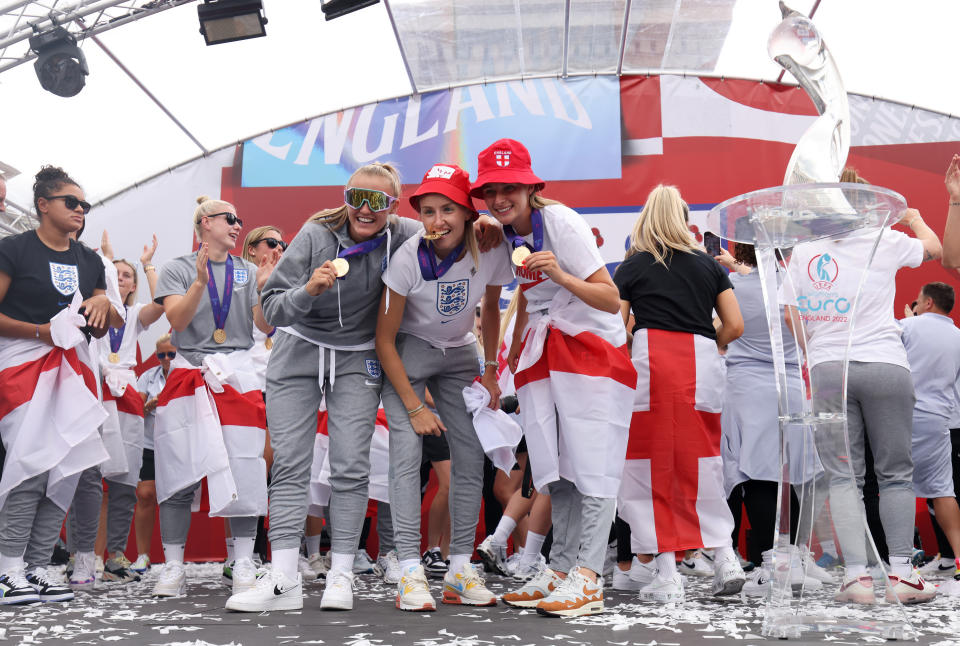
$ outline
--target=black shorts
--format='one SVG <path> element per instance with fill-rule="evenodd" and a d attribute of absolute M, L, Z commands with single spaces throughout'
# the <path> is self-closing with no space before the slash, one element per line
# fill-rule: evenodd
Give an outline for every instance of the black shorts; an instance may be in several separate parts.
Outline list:
<path fill-rule="evenodd" d="M 450 460 L 450 455 L 449 448 L 445 434 L 438 435 L 440 436 L 430 435 L 423 435 L 423 447 L 422 458 L 424 462 L 433 462 L 446 461 Z"/>
<path fill-rule="evenodd" d="M 142 463 L 139 476 L 139 481 L 151 481 L 155 480 L 155 470 L 154 451 L 150 449 L 144 449 Z"/>

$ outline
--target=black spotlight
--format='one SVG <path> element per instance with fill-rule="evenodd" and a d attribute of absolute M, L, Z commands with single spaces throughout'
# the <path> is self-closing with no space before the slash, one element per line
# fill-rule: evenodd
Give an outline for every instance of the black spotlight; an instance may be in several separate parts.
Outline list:
<path fill-rule="evenodd" d="M 267 19 L 264 14 L 261 0 L 207 0 L 198 6 L 198 15 L 200 23 L 200 33 L 203 34 L 207 45 L 211 45 L 265 36 L 265 26 Z"/>
<path fill-rule="evenodd" d="M 75 37 L 62 27 L 55 27 L 50 30 L 30 37 L 29 42 L 30 49 L 37 54 L 35 70 L 41 85 L 45 90 L 62 97 L 71 97 L 77 95 L 85 85 L 85 76 L 90 73 L 83 53 L 77 46 Z"/>
<path fill-rule="evenodd" d="M 342 16 L 372 5 L 378 4 L 380 0 L 323 0 L 321 8 L 325 16 L 325 20 L 328 21 Z"/>

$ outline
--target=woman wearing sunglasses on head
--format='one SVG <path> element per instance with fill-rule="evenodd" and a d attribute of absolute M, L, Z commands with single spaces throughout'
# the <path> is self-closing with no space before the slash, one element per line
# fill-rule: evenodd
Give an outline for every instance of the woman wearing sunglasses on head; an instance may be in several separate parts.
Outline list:
<path fill-rule="evenodd" d="M 115 272 L 117 295 L 125 312 L 125 323 L 118 327 L 111 326 L 106 336 L 90 341 L 92 354 L 99 364 L 102 401 L 108 417 L 103 426 L 102 435 L 112 459 L 81 474 L 68 519 L 68 545 L 75 558 L 69 582 L 73 590 L 93 590 L 96 578 L 95 558 L 107 550 L 111 555 L 103 566 L 103 580 L 126 583 L 139 580 L 139 576 L 129 569 L 130 563 L 124 555 L 136 501 L 135 493 L 142 460 L 144 426 L 142 401 L 136 387 L 137 339 L 163 314 L 163 307 L 151 301 L 147 303 L 136 303 L 137 271 L 133 264 L 123 259 L 114 260 L 108 234 L 104 230 L 99 251 L 110 264 L 107 269 L 108 286 L 111 282 L 110 274 Z M 155 235 L 151 245 L 144 245 L 141 262 L 147 277 L 152 298 L 157 282 L 157 271 L 150 262 L 156 250 L 157 240 Z M 106 499 L 106 533 L 101 539 L 98 535 L 104 478 L 110 487 Z"/>
<path fill-rule="evenodd" d="M 162 269 L 155 300 L 162 305 L 173 329 L 172 340 L 178 352 L 157 405 L 154 437 L 157 497 L 160 505 L 160 525 L 166 563 L 154 587 L 153 596 L 179 596 L 185 590 L 184 549 L 190 522 L 191 503 L 202 478 L 206 477 L 210 495 L 210 515 L 230 518 L 235 565 L 224 572 L 235 594 L 256 584 L 256 571 L 252 559 L 258 516 L 266 514 L 266 471 L 262 455 L 265 439 L 265 411 L 260 386 L 250 354 L 254 325 L 268 332 L 257 301 L 256 266 L 230 253 L 239 239 L 242 224 L 232 203 L 203 197 L 194 213 L 194 229 L 200 244 L 198 251 L 169 261 Z"/>
<path fill-rule="evenodd" d="M 376 311 L 382 289 L 381 273 L 399 246 L 421 228 L 417 221 L 396 217 L 401 183 L 397 172 L 390 164 L 373 163 L 354 171 L 346 187 L 343 205 L 314 214 L 297 234 L 264 286 L 261 299 L 267 320 L 278 327 L 267 371 L 268 418 L 274 455 L 270 492 L 270 534 L 273 569 L 253 591 L 231 597 L 226 608 L 243 612 L 302 608 L 303 601 L 298 556 L 308 503 L 308 491 L 320 400 L 325 393 L 328 416 L 332 530 L 331 565 L 320 607 L 326 609 L 352 609 L 352 569 L 367 506 L 370 445 L 380 401 L 381 369 L 374 348 Z"/>
<path fill-rule="evenodd" d="M 67 508 L 75 490 L 79 472 L 103 462 L 108 457 L 97 429 L 107 416 L 97 398 L 94 365 L 87 342 L 91 336 L 104 336 L 109 324 L 123 324 L 105 293 L 104 265 L 96 253 L 70 238 L 82 226 L 89 206 L 79 185 L 60 168 L 42 167 L 34 185 L 34 204 L 41 224 L 36 230 L 0 239 L 0 383 L 0 410 L 7 411 L 0 420 L 0 436 L 7 452 L 0 487 L 0 604 L 71 600 L 74 592 L 46 572 Z"/>
<path fill-rule="evenodd" d="M 552 499 L 553 541 L 549 568 L 541 571 L 517 591 L 504 596 L 505 603 L 537 608 L 539 614 L 554 616 L 575 616 L 603 612 L 602 570 L 625 456 L 631 411 L 623 403 L 632 399 L 637 377 L 627 354 L 618 293 L 597 248 L 595 238 L 583 218 L 570 208 L 539 195 L 545 184 L 532 171 L 529 152 L 520 142 L 502 138 L 479 154 L 478 175 L 470 194 L 485 201 L 490 213 L 504 225 L 504 233 L 512 248 L 520 292 L 514 336 L 509 355 L 534 482 L 538 490 L 547 490 Z"/>
<path fill-rule="evenodd" d="M 419 212 L 427 234 L 412 237 L 400 248 L 383 277 L 386 288 L 378 317 L 376 348 L 389 382 L 384 385 L 383 400 L 390 431 L 390 496 L 402 576 L 397 586 L 396 607 L 402 610 L 427 611 L 436 610 L 420 560 L 420 470 L 422 458 L 422 436 L 446 434 L 451 458 L 451 535 L 449 572 L 444 576 L 443 602 L 479 606 L 496 605 L 496 597 L 487 589 L 470 562 L 480 510 L 483 485 L 484 452 L 464 402 L 463 391 L 481 373 L 474 333 L 474 309 L 483 300 L 485 371 L 481 382 L 490 395 L 491 408 L 499 406 L 496 366 L 500 287 L 513 281 L 506 244 L 482 256 L 478 253 L 473 223 L 477 216 L 469 196 L 469 174 L 455 165 L 435 164 L 425 175 L 421 185 L 409 200 Z M 424 399 L 427 386 L 444 423 L 425 406 Z"/>

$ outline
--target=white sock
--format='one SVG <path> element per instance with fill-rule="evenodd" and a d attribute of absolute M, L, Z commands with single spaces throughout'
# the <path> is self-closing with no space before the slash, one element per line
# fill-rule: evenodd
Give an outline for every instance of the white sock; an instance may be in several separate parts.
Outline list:
<path fill-rule="evenodd" d="M 248 559 L 252 560 L 254 545 L 255 541 L 255 537 L 233 537 L 233 555 L 235 560 Z"/>
<path fill-rule="evenodd" d="M 903 556 L 899 557 L 891 556 L 889 559 L 891 573 L 899 577 L 904 578 L 911 576 L 913 568 L 909 556 Z"/>
<path fill-rule="evenodd" d="M 22 556 L 22 554 L 14 557 L 0 554 L 0 573 L 4 573 L 20 569 L 24 566 Z"/>
<path fill-rule="evenodd" d="M 664 552 L 656 555 L 655 560 L 658 571 L 658 577 L 662 580 L 670 579 L 677 573 L 676 566 L 675 552 Z"/>
<path fill-rule="evenodd" d="M 526 540 L 522 553 L 519 565 L 525 566 L 538 562 L 542 547 L 546 537 L 531 531 L 527 531 Z"/>
<path fill-rule="evenodd" d="M 402 571 L 406 573 L 412 568 L 418 567 L 421 563 L 420 559 L 413 558 L 415 559 L 404 559 L 399 561 L 400 566 Z"/>
<path fill-rule="evenodd" d="M 837 551 L 835 541 L 831 540 L 823 540 L 825 541 L 820 541 L 820 545 L 824 553 L 829 555 L 835 558 L 837 557 Z"/>
<path fill-rule="evenodd" d="M 351 553 L 344 554 L 331 551 L 331 564 L 330 571 L 331 573 L 340 572 L 352 573 L 355 555 Z"/>
<path fill-rule="evenodd" d="M 320 534 L 313 536 L 306 536 L 305 539 L 308 557 L 313 555 L 319 553 L 320 549 L 321 535 Z"/>
<path fill-rule="evenodd" d="M 280 572 L 292 580 L 296 580 L 298 569 L 299 550 L 291 547 L 286 549 L 273 549 L 271 553 L 273 569 Z"/>
<path fill-rule="evenodd" d="M 469 565 L 470 554 L 451 554 L 449 558 L 449 571 L 454 573 L 459 572 L 463 569 L 464 566 Z"/>
<path fill-rule="evenodd" d="M 435 546 L 428 548 L 428 551 L 435 551 L 443 553 L 442 552 L 439 545 Z"/>
<path fill-rule="evenodd" d="M 499 546 L 506 547 L 509 538 L 516 526 L 516 521 L 506 515 L 503 515 L 500 520 L 495 531 L 492 536 L 492 544 Z"/>
<path fill-rule="evenodd" d="M 225 537 L 225 543 L 227 554 L 226 562 L 230 563 L 234 562 L 235 558 L 234 545 L 235 545 L 233 537 Z"/>
<path fill-rule="evenodd" d="M 182 563 L 184 559 L 185 545 L 175 545 L 163 544 L 163 549 L 166 563 L 174 561 Z"/>
<path fill-rule="evenodd" d="M 731 546 L 714 547 L 714 558 L 717 563 L 728 561 L 732 561 L 739 562 L 736 555 Z"/>
<path fill-rule="evenodd" d="M 866 565 L 858 564 L 860 565 L 849 564 L 845 564 L 845 578 L 848 579 L 859 578 L 859 577 L 867 575 L 867 569 Z"/>

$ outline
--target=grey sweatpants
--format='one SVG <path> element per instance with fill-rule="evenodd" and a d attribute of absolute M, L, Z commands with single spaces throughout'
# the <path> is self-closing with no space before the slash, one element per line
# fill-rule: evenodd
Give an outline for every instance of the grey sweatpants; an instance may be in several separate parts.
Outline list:
<path fill-rule="evenodd" d="M 19 484 L 11 490 L 0 512 L 0 554 L 7 557 L 18 557 L 22 555 L 28 570 L 38 567 L 46 567 L 49 563 L 66 513 L 46 496 L 46 486 L 49 474 L 44 472 Z"/>
<path fill-rule="evenodd" d="M 469 386 L 480 371 L 476 344 L 443 350 L 411 335 L 399 334 L 396 345 L 411 385 L 419 398 L 423 401 L 425 387 L 429 389 L 445 429 L 451 457 L 451 477 L 449 499 L 451 522 L 450 554 L 472 554 L 482 498 L 484 453 L 463 399 L 463 389 Z M 420 470 L 422 462 L 422 437 L 414 431 L 405 406 L 388 379 L 383 387 L 383 404 L 389 425 L 390 457 L 390 497 L 399 560 L 420 558 Z"/>
<path fill-rule="evenodd" d="M 159 516 L 162 544 L 167 545 L 186 545 L 191 519 L 191 508 L 195 493 L 201 483 L 196 483 L 177 492 L 167 499 L 159 504 Z M 231 535 L 235 537 L 255 538 L 258 517 L 229 517 Z"/>
<path fill-rule="evenodd" d="M 94 551 L 103 493 L 102 484 L 102 477 L 98 467 L 91 467 L 81 473 L 76 490 L 67 518 L 67 542 L 68 550 L 73 553 Z"/>
<path fill-rule="evenodd" d="M 310 477 L 322 381 L 328 414 L 329 454 L 331 495 L 328 518 L 331 528 L 331 552 L 353 555 L 358 546 L 369 495 L 370 447 L 380 401 L 381 383 L 380 365 L 374 350 L 338 351 L 324 350 L 324 375 L 319 375 L 320 347 L 281 331 L 276 335 L 267 370 L 267 419 L 274 456 L 269 494 L 270 531 L 269 536 L 273 549 L 299 549 L 308 506 Z M 329 382 L 333 363 L 334 384 Z"/>
<path fill-rule="evenodd" d="M 875 362 L 850 362 L 847 383 L 847 430 L 849 437 L 849 454 L 843 440 L 842 421 L 823 423 L 814 436 L 819 456 L 829 480 L 829 496 L 831 515 L 846 565 L 867 565 L 866 540 L 867 534 L 862 494 L 865 472 L 864 437 L 869 438 L 879 489 L 879 509 L 890 557 L 911 557 L 915 509 L 911 447 L 911 421 L 915 397 L 910 371 L 898 365 Z M 815 413 L 838 413 L 841 409 L 841 361 L 817 364 L 812 370 L 813 404 Z M 852 467 L 854 479 L 848 477 Z"/>
<path fill-rule="evenodd" d="M 576 566 L 585 567 L 602 576 L 609 535 L 616 511 L 616 499 L 582 495 L 572 482 L 562 478 L 548 485 L 552 508 L 553 540 L 550 553 L 550 568 L 559 572 L 568 572 Z"/>

